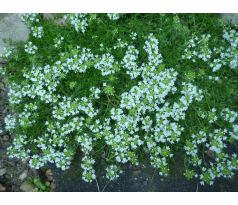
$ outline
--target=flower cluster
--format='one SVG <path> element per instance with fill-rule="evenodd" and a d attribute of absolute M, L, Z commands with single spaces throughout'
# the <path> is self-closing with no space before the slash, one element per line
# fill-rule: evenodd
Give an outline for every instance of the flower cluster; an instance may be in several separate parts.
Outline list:
<path fill-rule="evenodd" d="M 119 19 L 120 18 L 120 14 L 118 13 L 108 13 L 107 15 L 109 19 L 114 21 Z"/>
<path fill-rule="evenodd" d="M 25 52 L 32 55 L 35 54 L 38 49 L 38 47 L 34 45 L 30 40 L 26 45 L 25 43 Z"/>
<path fill-rule="evenodd" d="M 210 38 L 211 40 L 211 36 L 210 34 L 206 35 L 205 34 L 200 37 L 196 36 L 192 36 L 194 37 L 188 41 L 186 49 L 184 50 L 184 54 L 182 55 L 182 59 L 191 60 L 194 62 L 198 61 L 196 60 L 201 60 L 209 65 L 213 72 L 217 72 L 218 71 L 223 67 L 229 67 L 232 69 L 236 69 L 238 66 L 238 59 L 237 55 L 238 43 L 238 32 L 233 29 L 228 31 L 226 30 L 223 31 L 223 44 L 227 44 L 228 42 L 228 46 L 216 47 L 212 49 L 210 49 L 209 44 Z"/>
<path fill-rule="evenodd" d="M 196 36 L 195 36 L 191 39 L 190 39 L 182 57 L 182 59 L 186 59 L 191 60 L 195 63 L 198 59 L 203 61 L 206 62 L 211 59 L 212 52 L 209 48 L 209 44 L 208 43 L 211 36 L 210 34 L 206 35 L 202 35 L 200 39 Z"/>
<path fill-rule="evenodd" d="M 145 43 L 144 48 L 145 50 L 148 54 L 148 65 L 152 67 L 157 66 L 161 63 L 162 63 L 162 55 L 160 54 L 158 45 L 159 43 L 157 38 L 152 34 L 151 33 L 148 37 L 147 41 Z"/>
<path fill-rule="evenodd" d="M 125 70 L 126 69 L 127 74 L 130 75 L 131 79 L 133 79 L 139 76 L 141 72 L 141 70 L 138 66 L 136 61 L 138 60 L 139 51 L 133 46 L 128 46 L 127 50 L 122 62 L 122 66 Z"/>
<path fill-rule="evenodd" d="M 238 115 L 238 113 L 231 110 L 227 108 L 226 108 L 222 111 L 221 115 L 225 121 L 227 121 L 231 123 L 232 123 L 237 119 Z"/>
<path fill-rule="evenodd" d="M 211 132 L 201 130 L 196 134 L 192 134 L 191 139 L 187 140 L 184 148 L 187 156 L 186 159 L 189 165 L 189 168 L 186 173 L 185 176 L 189 178 L 199 177 L 201 184 L 208 184 L 212 185 L 215 179 L 220 177 L 229 178 L 234 175 L 234 171 L 238 170 L 238 158 L 235 153 L 227 154 L 226 151 L 229 144 L 229 141 L 238 139 L 237 136 L 238 132 L 238 126 L 235 124 L 230 132 L 226 129 L 215 129 Z M 221 115 L 216 115 L 217 110 L 213 107 L 212 110 L 208 112 L 200 112 L 200 116 L 205 119 L 212 123 L 222 119 L 232 124 L 237 118 L 237 113 L 226 108 L 219 114 Z M 208 164 L 203 160 L 204 156 L 200 149 L 198 148 L 202 146 L 205 147 L 205 156 L 209 162 Z M 199 169 L 200 171 L 196 170 Z"/>
<path fill-rule="evenodd" d="M 36 120 L 37 116 L 37 111 L 38 107 L 35 104 L 31 103 L 29 104 L 25 104 L 24 107 L 23 112 L 19 113 L 18 118 L 18 122 L 20 126 L 25 128 L 28 127 L 32 127 L 30 126 L 36 122 L 35 118 Z"/>
<path fill-rule="evenodd" d="M 122 172 L 122 170 L 116 165 L 110 165 L 110 166 L 106 168 L 106 178 L 110 180 L 111 181 L 117 179 Z"/>
<path fill-rule="evenodd" d="M 231 141 L 236 140 L 238 140 L 238 124 L 234 124 L 232 127 L 232 131 L 230 132 L 231 140 Z"/>
<path fill-rule="evenodd" d="M 33 26 L 35 27 L 31 27 L 31 31 L 33 36 L 36 38 L 42 38 L 44 32 L 43 31 L 43 27 L 41 26 Z"/>
<path fill-rule="evenodd" d="M 216 58 L 210 63 L 210 67 L 212 67 L 213 71 L 214 72 L 219 70 L 222 66 L 226 66 L 231 68 L 232 69 L 236 69 L 238 66 L 238 59 L 237 55 L 238 49 L 238 32 L 237 32 L 234 30 L 227 31 L 225 29 L 223 33 L 223 39 L 224 37 L 225 41 L 229 43 L 229 47 L 228 48 L 222 47 L 218 49 L 217 47 L 215 50 L 217 54 L 218 52 L 219 58 Z"/>
<path fill-rule="evenodd" d="M 29 156 L 30 150 L 25 147 L 26 144 L 27 146 L 28 140 L 26 135 L 16 135 L 11 146 L 9 147 L 8 148 L 9 157 L 12 158 L 18 158 L 22 160 L 26 160 Z"/>
<path fill-rule="evenodd" d="M 23 22 L 30 27 L 33 23 L 38 23 L 40 21 L 39 18 L 39 14 L 35 13 L 23 13 L 25 14 L 20 14 L 20 17 Z"/>
<path fill-rule="evenodd" d="M 16 104 L 20 102 L 23 98 L 27 96 L 33 99 L 39 96 L 41 101 L 53 104 L 51 113 L 54 120 L 46 123 L 46 133 L 34 141 L 37 146 L 43 153 L 39 155 L 28 152 L 26 157 L 30 159 L 30 167 L 39 168 L 48 162 L 53 162 L 63 170 L 69 167 L 74 151 L 68 147 L 68 140 L 69 136 L 75 133 L 77 135 L 76 139 L 84 155 L 82 162 L 83 174 L 83 180 L 90 182 L 95 179 L 95 173 L 93 166 L 95 161 L 92 157 L 93 143 L 98 139 L 104 138 L 105 142 L 110 148 L 116 162 L 124 164 L 129 161 L 134 164 L 138 164 L 136 150 L 140 147 L 145 145 L 149 151 L 152 166 L 160 170 L 160 174 L 166 176 L 169 170 L 168 165 L 168 161 L 173 155 L 173 150 L 172 145 L 180 141 L 180 137 L 184 129 L 183 127 L 179 125 L 179 121 L 185 119 L 186 112 L 190 104 L 194 101 L 200 101 L 202 98 L 202 91 L 195 86 L 189 83 L 183 83 L 181 92 L 182 97 L 172 104 L 166 102 L 165 98 L 171 92 L 172 94 L 176 92 L 175 82 L 178 74 L 174 69 L 165 69 L 162 58 L 158 48 L 158 41 L 153 34 L 150 34 L 145 43 L 144 49 L 148 56 L 148 61 L 139 66 L 137 62 L 139 51 L 133 46 L 128 46 L 127 50 L 120 64 L 116 62 L 111 54 L 107 53 L 100 56 L 92 54 L 90 50 L 78 47 L 70 52 L 74 55 L 68 54 L 62 54 L 62 60 L 57 61 L 54 66 L 47 65 L 43 67 L 33 67 L 28 73 L 24 73 L 24 76 L 29 83 L 28 86 L 11 85 L 9 95 L 11 103 Z M 115 74 L 115 70 L 119 69 L 120 65 L 126 69 L 126 73 L 132 78 L 140 76 L 141 80 L 138 85 L 134 86 L 127 92 L 122 93 L 119 107 L 111 109 L 110 118 L 106 118 L 103 122 L 95 119 L 99 111 L 95 109 L 92 100 L 100 98 L 100 89 L 93 87 L 90 88 L 91 94 L 89 98 L 85 97 L 73 99 L 65 96 L 55 95 L 57 87 L 66 74 L 70 72 L 83 73 L 87 71 L 88 65 L 101 71 L 102 76 Z M 37 106 L 33 104 L 25 106 L 24 110 L 18 117 L 17 122 L 20 127 L 26 127 L 33 126 L 37 117 Z M 118 177 L 119 170 L 116 165 L 107 168 L 107 178 L 112 180 Z M 16 156 L 16 149 L 13 145 L 9 150 L 10 156 Z M 114 88 L 104 83 L 106 91 Z M 140 132 L 144 132 L 144 138 L 140 137 Z M 56 151 L 58 146 L 64 151 Z M 25 142 L 21 146 L 23 147 L 30 142 Z M 84 132 L 86 128 L 89 133 Z"/>
<path fill-rule="evenodd" d="M 229 32 L 225 30 L 223 36 L 226 41 L 230 44 L 230 47 L 226 50 L 225 50 L 224 54 L 222 53 L 220 54 L 221 58 L 221 59 L 224 63 L 224 65 L 228 65 L 231 69 L 236 69 L 238 66 L 238 58 L 237 54 L 238 50 L 238 32 L 234 30 L 230 30 Z"/>
<path fill-rule="evenodd" d="M 23 74 L 28 83 L 28 84 L 23 86 L 15 84 L 14 83 L 10 85 L 10 89 L 9 93 L 10 103 L 15 104 L 19 103 L 23 98 L 27 96 L 33 99 L 39 96 L 41 100 L 47 103 L 56 102 L 60 97 L 54 94 L 55 90 L 56 92 L 57 87 L 60 83 L 60 80 L 64 78 L 65 75 L 71 71 L 78 73 L 84 73 L 90 65 L 90 61 L 94 62 L 94 55 L 92 54 L 90 49 L 84 49 L 84 48 L 80 50 L 80 46 L 75 49 L 71 51 L 73 52 L 66 55 L 67 54 L 62 54 L 62 60 L 57 61 L 54 65 L 50 66 L 51 65 L 46 65 L 43 67 L 37 67 L 33 66 L 30 71 Z M 34 48 L 34 47 L 30 41 L 29 45 Z"/>
<path fill-rule="evenodd" d="M 91 87 L 90 89 L 91 93 L 90 97 L 94 98 L 95 99 L 99 99 L 100 98 L 99 94 L 100 96 L 101 90 L 100 89 L 95 87 Z"/>
<path fill-rule="evenodd" d="M 123 40 L 119 38 L 118 40 L 117 38 L 117 41 L 115 45 L 114 44 L 113 49 L 115 49 L 115 50 L 119 48 L 126 48 L 128 45 L 128 43 L 124 41 L 121 41 Z"/>
<path fill-rule="evenodd" d="M 56 38 L 54 40 L 54 46 L 55 48 L 59 48 L 64 40 L 64 37 L 60 36 L 62 37 Z"/>
<path fill-rule="evenodd" d="M 136 32 L 132 32 L 130 35 L 130 36 L 132 40 L 136 40 L 137 38 L 137 33 Z"/>
<path fill-rule="evenodd" d="M 212 81 L 220 81 L 220 78 L 217 76 L 208 76 L 208 79 Z"/>
<path fill-rule="evenodd" d="M 64 18 L 69 21 L 70 24 L 74 27 L 77 32 L 78 32 L 81 31 L 79 32 L 85 33 L 86 29 L 88 25 L 88 23 L 87 14 L 81 13 L 79 14 L 68 14 L 64 15 Z"/>
<path fill-rule="evenodd" d="M 76 98 L 76 99 L 72 101 L 72 99 L 68 97 L 63 97 L 62 101 L 59 101 L 57 106 L 53 107 L 53 109 L 52 113 L 54 118 L 58 120 L 63 120 L 67 117 L 79 114 L 80 112 L 84 112 L 87 115 L 92 118 L 93 117 L 96 115 L 97 115 L 97 110 L 94 109 L 93 106 L 92 102 L 87 98 L 86 97 L 82 97 L 81 99 Z"/>
<path fill-rule="evenodd" d="M 5 129 L 9 131 L 10 131 L 15 128 L 16 124 L 16 117 L 9 114 L 9 116 L 8 114 L 5 118 Z"/>
<path fill-rule="evenodd" d="M 232 47 L 237 48 L 238 44 L 238 35 L 237 31 L 236 31 L 233 29 L 229 31 L 224 30 L 223 37 L 223 38 L 229 42 Z"/>
<path fill-rule="evenodd" d="M 217 110 L 214 108 L 212 108 L 211 111 L 199 111 L 199 116 L 203 119 L 207 119 L 209 123 L 213 123 L 217 121 L 218 119 L 218 117 L 216 113 Z"/>
<path fill-rule="evenodd" d="M 82 176 L 83 180 L 87 182 L 91 182 L 96 179 L 95 170 L 93 169 L 93 165 L 95 162 L 95 160 L 90 157 L 86 156 L 85 155 L 82 159 L 82 163 L 81 166 L 83 170 Z"/>
<path fill-rule="evenodd" d="M 118 65 L 115 63 L 114 56 L 110 55 L 112 54 L 107 53 L 105 54 L 104 54 L 97 60 L 98 62 L 93 66 L 97 69 L 101 71 L 102 76 L 106 76 L 109 75 L 114 74 L 117 69 L 118 71 Z"/>
<path fill-rule="evenodd" d="M 238 140 L 238 126 L 237 121 L 238 113 L 227 108 L 223 109 L 216 105 L 208 106 L 206 101 L 208 96 L 205 88 L 195 80 L 197 75 L 194 71 L 186 72 L 181 76 L 177 66 L 167 68 L 164 62 L 168 62 L 166 56 L 162 56 L 160 49 L 160 43 L 156 35 L 149 33 L 142 46 L 137 46 L 137 33 L 129 31 L 127 39 L 116 38 L 111 48 L 107 48 L 105 42 L 100 42 L 98 49 L 92 50 L 88 48 L 77 46 L 66 46 L 68 38 L 58 35 L 53 36 L 53 50 L 57 51 L 54 61 L 46 64 L 35 62 L 19 74 L 20 78 L 16 81 L 9 77 L 9 105 L 17 110 L 5 117 L 5 130 L 16 135 L 12 144 L 8 149 L 9 156 L 29 161 L 30 167 L 37 169 L 49 163 L 53 163 L 64 171 L 69 168 L 75 153 L 81 154 L 82 179 L 87 182 L 91 182 L 96 179 L 96 172 L 94 168 L 98 155 L 107 156 L 105 160 L 109 165 L 105 168 L 107 180 L 116 180 L 122 172 L 123 164 L 130 163 L 138 166 L 141 149 L 145 151 L 151 164 L 161 176 L 168 176 L 170 169 L 170 164 L 175 154 L 181 146 L 185 156 L 185 176 L 190 179 L 198 178 L 202 184 L 212 184 L 216 178 L 222 177 L 227 178 L 231 177 L 238 168 L 238 156 L 228 147 Z M 235 30 L 224 31 L 223 40 L 231 46 L 226 50 L 225 47 L 210 49 L 209 42 L 213 38 L 209 35 L 195 36 L 187 43 L 182 60 L 206 63 L 216 72 L 223 66 L 236 68 L 238 36 Z M 41 46 L 32 44 L 40 37 L 44 40 L 45 36 L 37 15 L 22 15 L 23 19 L 30 27 L 34 38 L 25 45 L 25 51 L 31 58 Z M 73 28 L 67 27 L 67 29 L 74 29 L 78 32 L 85 33 L 88 25 L 95 16 L 88 14 L 65 14 L 65 18 Z M 212 81 L 221 81 L 220 76 L 210 75 L 205 78 L 210 85 Z M 119 14 L 107 14 L 111 20 L 119 20 Z M 90 77 L 91 73 L 98 78 L 93 83 Z M 120 33 L 114 28 L 113 35 Z M 193 123 L 189 121 L 194 118 L 194 126 L 190 127 Z M 89 90 L 83 90 L 86 83 Z M 176 18 L 176 24 L 181 23 Z M 6 57 L 13 54 L 9 53 Z"/>
<path fill-rule="evenodd" d="M 13 52 L 13 48 L 3 48 L 3 52 L 4 53 L 0 54 L 0 58 L 10 58 L 8 57 L 12 56 Z"/>
<path fill-rule="evenodd" d="M 165 103 L 165 98 L 169 92 L 176 92 L 175 84 L 177 73 L 174 69 L 165 69 L 163 65 L 159 65 L 162 63 L 162 57 L 158 49 L 158 40 L 151 34 L 148 38 L 145 45 L 145 50 L 148 54 L 148 63 L 145 63 L 140 67 L 134 62 L 135 58 L 131 53 L 135 52 L 134 47 L 129 47 L 123 60 L 124 68 L 126 65 L 129 73 L 134 73 L 134 70 L 139 70 L 138 77 L 140 74 L 143 80 L 139 82 L 137 86 L 132 87 L 129 92 L 122 93 L 121 100 L 119 108 L 113 108 L 111 111 L 111 118 L 104 127 L 108 130 L 108 134 L 105 138 L 107 144 L 111 146 L 115 156 L 115 160 L 119 163 L 125 163 L 129 161 L 137 165 L 138 161 L 134 151 L 144 144 L 146 144 L 150 153 L 152 166 L 160 170 L 161 175 L 168 175 L 168 159 L 173 156 L 170 146 L 165 144 L 169 143 L 173 144 L 179 141 L 179 138 L 184 128 L 177 123 L 170 121 L 171 116 L 174 120 L 178 121 L 185 118 L 185 113 L 189 105 L 194 100 L 200 101 L 202 98 L 202 91 L 197 89 L 194 85 L 184 83 L 182 93 L 183 95 L 179 101 L 170 106 L 169 103 Z M 139 135 L 140 131 L 145 133 L 144 141 Z M 114 130 L 111 128 L 109 121 L 114 122 Z M 156 119 L 153 120 L 152 114 L 156 112 Z M 130 66 L 136 66 L 131 70 Z M 143 127 L 139 127 L 141 123 Z"/>
<path fill-rule="evenodd" d="M 208 184 L 212 185 L 215 179 L 220 177 L 229 178 L 233 176 L 235 171 L 238 169 L 238 158 L 236 154 L 227 154 L 225 151 L 227 147 L 227 143 L 228 133 L 226 129 L 222 130 L 223 129 L 216 129 L 211 133 L 207 133 L 203 131 L 199 131 L 199 133 L 192 135 L 191 140 L 187 140 L 184 148 L 187 156 L 186 159 L 189 164 L 189 170 L 191 174 L 186 176 L 191 178 L 195 177 L 199 177 L 201 184 Z M 205 157 L 210 161 L 207 165 L 202 158 L 204 157 L 199 148 L 200 146 L 204 146 L 206 150 L 205 153 Z M 194 171 L 198 169 L 200 171 Z"/>

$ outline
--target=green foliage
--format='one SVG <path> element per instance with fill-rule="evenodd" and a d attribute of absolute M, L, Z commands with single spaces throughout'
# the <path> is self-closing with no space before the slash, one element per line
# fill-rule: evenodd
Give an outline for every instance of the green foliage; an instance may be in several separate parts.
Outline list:
<path fill-rule="evenodd" d="M 60 14 L 55 17 L 56 21 L 44 19 L 42 15 L 37 15 L 38 21 L 26 22 L 31 27 L 35 27 L 30 35 L 29 41 L 37 47 L 36 51 L 25 51 L 25 45 L 21 43 L 16 45 L 8 59 L 8 65 L 4 68 L 5 82 L 10 86 L 16 85 L 28 86 L 29 82 L 37 84 L 37 79 L 26 79 L 26 74 L 33 76 L 32 71 L 36 72 L 45 66 L 49 66 L 49 73 L 45 74 L 43 82 L 47 81 L 47 88 L 52 88 L 57 83 L 57 89 L 53 91 L 52 99 L 48 102 L 43 100 L 32 91 L 34 98 L 29 95 L 21 99 L 20 103 L 8 103 L 13 113 L 23 113 L 27 117 L 22 117 L 22 126 L 16 125 L 14 121 L 8 120 L 9 131 L 20 136 L 17 143 L 22 147 L 17 156 L 17 149 L 11 148 L 10 154 L 22 158 L 27 158 L 27 150 L 30 149 L 33 167 L 40 168 L 45 162 L 41 156 L 50 155 L 52 147 L 64 155 L 58 161 L 60 168 L 67 169 L 76 152 L 83 156 L 83 174 L 86 181 L 92 181 L 94 173 L 91 169 L 94 163 L 94 159 L 105 161 L 109 164 L 114 163 L 118 153 L 113 150 L 118 145 L 116 141 L 111 144 L 107 143 L 106 136 L 110 135 L 111 130 L 102 130 L 107 126 L 103 122 L 110 117 L 110 111 L 120 106 L 123 93 L 130 91 L 133 86 L 137 86 L 143 79 L 142 74 L 132 79 L 119 62 L 123 61 L 129 45 L 134 45 L 130 52 L 134 54 L 138 51 L 138 58 L 135 57 L 135 65 L 145 65 L 144 71 L 150 74 L 158 75 L 172 68 L 174 73 L 178 73 L 175 84 L 177 90 L 166 96 L 165 101 L 171 104 L 177 101 L 179 107 L 185 106 L 179 100 L 184 89 L 184 82 L 193 85 L 202 90 L 203 100 L 194 100 L 187 109 L 185 120 L 180 120 L 176 129 L 183 128 L 181 138 L 178 133 L 173 133 L 170 137 L 173 143 L 158 143 L 160 159 L 157 159 L 158 149 L 150 150 L 153 159 L 152 164 L 166 177 L 169 173 L 169 165 L 174 152 L 179 150 L 184 153 L 198 150 L 198 153 L 185 156 L 185 177 L 191 179 L 198 176 L 193 165 L 200 163 L 200 157 L 206 155 L 208 148 L 200 142 L 200 135 L 195 133 L 202 131 L 208 135 L 219 129 L 231 130 L 233 125 L 222 117 L 217 117 L 226 108 L 238 112 L 238 69 L 231 69 L 227 62 L 229 58 L 223 59 L 223 67 L 215 73 L 211 68 L 214 59 L 219 58 L 221 53 L 227 51 L 231 46 L 224 40 L 223 35 L 224 30 L 238 29 L 220 20 L 218 16 L 213 14 L 129 14 L 117 15 L 109 17 L 105 14 L 87 14 L 87 27 L 84 21 L 85 15 L 80 16 L 73 14 L 66 16 L 66 19 L 75 18 L 78 23 L 74 24 L 67 22 L 63 26 L 56 23 L 64 14 Z M 160 53 L 162 61 L 153 72 L 152 67 L 148 61 L 148 52 L 144 47 L 149 38 L 158 40 L 159 53 L 153 53 L 151 57 L 158 57 Z M 138 159 L 145 159 L 144 149 L 137 148 L 128 151 L 127 156 L 132 164 L 138 164 Z M 74 69 L 73 65 L 81 59 L 80 69 L 87 67 L 87 72 L 64 72 L 63 64 L 69 62 L 68 70 Z M 149 144 L 150 138 L 160 137 L 147 134 L 144 130 L 140 130 L 138 139 L 134 139 L 133 143 L 140 143 L 139 139 Z M 211 169 L 203 169 L 199 175 L 200 179 L 206 183 L 212 182 Z M 83 109 L 77 112 L 79 102 L 81 107 L 88 109 L 86 114 L 98 112 L 96 117 L 99 122 L 90 116 L 80 119 Z M 71 100 L 60 100 L 66 104 L 70 102 L 70 108 L 54 105 L 58 100 L 58 96 L 64 96 Z M 154 127 L 159 124 L 156 120 L 156 113 L 148 113 L 147 118 L 149 124 L 152 119 Z M 138 105 L 132 109 L 126 111 L 126 116 L 135 116 L 141 105 Z M 109 178 L 113 180 L 113 173 L 117 176 L 119 168 L 111 164 Z M 81 58 L 84 54 L 82 48 L 90 49 L 89 54 L 93 53 L 94 57 L 87 56 L 87 60 L 83 61 Z M 207 136 L 208 141 L 215 147 L 220 147 L 220 141 Z M 101 131 L 94 132 L 83 127 L 81 130 L 81 124 L 92 125 Z M 34 183 L 43 191 L 47 191 L 49 187 L 34 179 Z M 207 157 L 203 162 L 203 166 L 207 167 L 215 159 Z M 71 121 L 80 127 L 77 131 L 70 131 Z M 36 33 L 39 27 L 43 27 L 43 37 L 38 38 Z M 53 79 L 53 68 L 60 70 L 57 80 Z M 185 52 L 192 38 L 197 45 Z M 53 131 L 69 131 L 63 138 Z M 131 140 L 130 133 L 124 133 L 125 144 Z M 153 107 L 152 103 L 145 97 L 142 101 L 145 105 Z M 209 155 L 215 155 L 219 160 L 225 156 L 214 151 Z M 63 119 L 58 119 L 62 124 L 58 125 L 52 110 Z M 224 176 L 232 175 L 227 168 L 223 168 Z M 230 144 L 237 147 L 237 141 L 230 137 Z M 172 80 L 169 75 L 163 82 L 168 85 Z M 233 166 L 237 168 L 236 156 L 231 159 Z M 62 117 L 71 108 L 74 114 Z M 125 125 L 129 119 L 123 117 L 120 122 Z M 87 108 L 92 100 L 94 111 Z M 46 130 L 51 131 L 50 135 L 42 136 Z M 102 75 L 101 68 L 110 75 Z M 42 69 L 35 78 L 44 73 L 44 69 Z M 146 89 L 147 84 L 142 84 L 141 90 Z M 105 160 L 101 157 L 104 153 L 108 154 Z M 185 98 L 188 102 L 191 96 L 187 94 Z M 134 130 L 133 125 L 129 125 L 128 130 Z M 166 111 L 172 113 L 172 108 L 168 107 Z M 177 122 L 171 116 L 169 122 Z M 116 124 L 110 125 L 112 129 L 116 129 Z M 154 93 L 154 89 L 150 89 L 151 97 Z M 151 41 L 149 46 L 153 47 L 155 43 Z M 229 51 L 234 56 L 236 50 Z M 97 88 L 101 91 L 96 91 L 89 88 Z M 89 101 L 81 100 L 85 96 Z M 184 152 L 184 145 L 188 150 Z M 65 125 L 64 130 L 59 130 Z M 56 160 L 53 156 L 51 161 Z M 225 162 L 221 165 L 226 167 Z M 110 61 L 113 62 L 110 68 Z M 162 160 L 166 159 L 166 163 Z"/>
<path fill-rule="evenodd" d="M 50 182 L 46 181 L 47 182 L 44 182 L 38 178 L 33 178 L 29 180 L 29 184 L 30 182 L 37 190 L 37 192 L 49 192 L 51 191 L 51 187 Z"/>

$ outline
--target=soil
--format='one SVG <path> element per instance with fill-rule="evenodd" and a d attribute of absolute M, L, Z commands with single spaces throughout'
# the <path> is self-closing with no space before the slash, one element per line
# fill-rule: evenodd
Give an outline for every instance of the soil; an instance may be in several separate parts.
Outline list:
<path fill-rule="evenodd" d="M 158 172 L 148 164 L 144 164 L 136 167 L 130 165 L 126 165 L 124 171 L 117 180 L 110 182 L 103 176 L 104 172 L 101 170 L 98 164 L 96 168 L 97 172 L 97 182 L 88 183 L 84 182 L 81 178 L 80 169 L 80 165 L 77 161 L 72 164 L 70 169 L 65 171 L 52 167 L 56 187 L 55 191 L 62 192 L 96 192 L 100 191 L 109 192 L 228 192 L 238 192 L 238 174 L 231 179 L 220 179 L 215 182 L 213 186 L 208 186 L 210 185 L 203 186 L 199 184 L 198 180 L 188 180 L 183 176 L 182 171 L 182 165 L 180 160 L 174 166 L 176 173 L 172 173 L 167 177 L 161 177 Z"/>

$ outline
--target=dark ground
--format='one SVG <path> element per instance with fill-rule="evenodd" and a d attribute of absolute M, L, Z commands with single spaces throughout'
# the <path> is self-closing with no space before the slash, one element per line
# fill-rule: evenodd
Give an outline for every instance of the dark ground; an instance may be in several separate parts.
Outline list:
<path fill-rule="evenodd" d="M 154 172 L 152 173 L 152 169 L 148 168 L 142 168 L 137 170 L 133 169 L 129 169 L 122 174 L 116 181 L 108 183 L 104 180 L 98 180 L 99 190 L 107 192 L 197 192 L 195 191 L 204 192 L 238 192 L 238 176 L 230 180 L 221 179 L 216 181 L 213 186 L 204 186 L 200 185 L 197 181 L 189 181 L 182 177 L 177 178 L 175 177 L 162 178 Z M 89 183 L 85 183 L 77 173 L 67 176 L 67 171 L 64 173 L 59 170 L 54 170 L 54 174 L 56 186 L 56 191 L 70 192 L 97 192 L 98 190 L 96 182 Z"/>
<path fill-rule="evenodd" d="M 98 187 L 96 181 L 89 183 L 84 182 L 81 178 L 80 169 L 79 163 L 74 162 L 69 170 L 62 172 L 60 169 L 52 168 L 53 170 L 56 188 L 55 191 L 74 192 L 95 192 L 99 191 L 112 192 L 197 192 L 195 191 L 204 192 L 238 192 L 238 174 L 231 179 L 220 179 L 215 182 L 213 186 L 201 186 L 197 180 L 186 180 L 182 174 L 183 170 L 179 164 L 175 165 L 178 169 L 172 169 L 177 171 L 176 173 L 172 173 L 169 177 L 164 178 L 160 176 L 157 171 L 148 165 L 142 165 L 137 167 L 133 167 L 128 165 L 118 179 L 112 182 L 108 182 L 103 176 L 103 171 L 98 173 L 97 172 L 98 180 L 97 178 Z"/>

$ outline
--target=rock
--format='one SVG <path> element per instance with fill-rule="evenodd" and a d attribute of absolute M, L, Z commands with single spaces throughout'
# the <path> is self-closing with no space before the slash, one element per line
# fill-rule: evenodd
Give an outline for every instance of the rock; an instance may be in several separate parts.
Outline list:
<path fill-rule="evenodd" d="M 45 172 L 45 175 L 48 176 L 53 176 L 53 173 L 51 169 L 47 169 Z"/>
<path fill-rule="evenodd" d="M 66 26 L 67 25 L 67 21 L 63 18 L 58 18 L 60 19 L 55 19 L 55 23 L 60 26 Z"/>
<path fill-rule="evenodd" d="M 1 170 L 0 168 L 0 176 L 1 176 L 5 175 L 6 171 L 6 168 L 2 168 Z"/>
<path fill-rule="evenodd" d="M 25 159 L 21 161 L 23 165 L 26 165 L 27 164 L 27 160 Z"/>
<path fill-rule="evenodd" d="M 11 40 L 15 42 L 24 41 L 28 40 L 29 30 L 26 26 L 21 20 L 19 14 L 0 14 L 0 55 L 3 53 L 4 49 L 4 48 L 8 46 L 8 43 L 5 42 L 5 40 Z"/>
<path fill-rule="evenodd" d="M 52 13 L 44 13 L 43 16 L 43 18 L 49 20 L 53 20 L 54 22 L 55 23 L 60 26 L 64 26 L 67 25 L 67 21 L 63 18 L 58 18 L 57 19 L 56 14 Z"/>
<path fill-rule="evenodd" d="M 222 13 L 221 16 L 221 18 L 228 22 L 232 23 L 233 25 L 237 25 L 238 23 L 238 14 L 236 13 Z"/>
<path fill-rule="evenodd" d="M 51 169 L 47 169 L 45 173 L 46 176 L 49 181 L 54 181 L 53 174 L 52 170 Z"/>
<path fill-rule="evenodd" d="M 27 170 L 23 171 L 23 172 L 19 177 L 20 180 L 22 181 L 26 179 L 28 175 L 28 171 Z"/>
<path fill-rule="evenodd" d="M 51 13 L 43 13 L 43 18 L 48 19 L 46 20 L 53 19 L 54 19 L 55 14 Z"/>
<path fill-rule="evenodd" d="M 4 135 L 2 138 L 4 139 L 2 140 L 6 142 L 9 141 L 10 137 L 9 135 Z"/>
<path fill-rule="evenodd" d="M 20 190 L 24 192 L 34 192 L 38 190 L 33 186 L 33 185 L 26 181 L 20 186 Z"/>
<path fill-rule="evenodd" d="M 0 185 L 0 192 L 5 192 L 6 191 L 6 187 L 1 184 Z"/>

